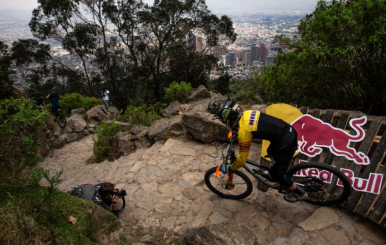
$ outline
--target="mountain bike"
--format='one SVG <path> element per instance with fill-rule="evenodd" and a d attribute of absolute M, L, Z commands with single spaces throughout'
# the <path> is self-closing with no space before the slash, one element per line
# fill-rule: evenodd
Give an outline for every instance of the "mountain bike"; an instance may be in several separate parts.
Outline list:
<path fill-rule="evenodd" d="M 289 177 L 308 194 L 308 199 L 303 201 L 323 206 L 328 206 L 338 204 L 347 200 L 351 193 L 351 184 L 347 176 L 333 166 L 321 163 L 313 162 L 300 163 L 288 169 L 287 176 Z M 210 190 L 222 198 L 239 200 L 247 197 L 253 192 L 253 184 L 249 177 L 244 173 L 239 170 L 230 170 L 225 174 L 220 170 L 220 166 L 209 169 L 205 175 L 205 183 Z M 247 159 L 247 163 L 243 167 L 246 171 L 258 180 L 258 189 L 265 191 L 269 188 L 277 189 L 280 194 L 287 194 L 290 190 L 276 182 L 271 181 L 266 171 L 270 170 L 270 166 L 265 166 Z M 232 148 L 233 143 L 237 137 L 237 132 L 230 132 L 229 136 L 230 140 L 226 149 L 226 153 L 223 157 L 224 159 L 223 164 L 230 164 L 234 162 L 237 156 Z M 271 167 L 274 163 L 274 159 L 271 157 Z M 252 168 L 250 165 L 260 168 L 258 169 Z"/>
<path fill-rule="evenodd" d="M 58 124 L 61 128 L 65 128 L 66 124 L 66 118 L 63 116 L 60 108 L 56 108 L 58 109 L 55 109 L 55 113 L 54 114 L 55 118 L 54 121 L 56 121 L 57 119 Z"/>

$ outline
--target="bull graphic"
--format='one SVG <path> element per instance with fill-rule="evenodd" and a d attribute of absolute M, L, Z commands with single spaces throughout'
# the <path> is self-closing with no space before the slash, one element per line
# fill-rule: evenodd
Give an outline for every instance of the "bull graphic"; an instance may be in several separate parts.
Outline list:
<path fill-rule="evenodd" d="M 368 156 L 361 152 L 357 152 L 355 149 L 350 147 L 350 142 L 358 142 L 363 140 L 365 136 L 365 130 L 360 127 L 367 122 L 366 116 L 350 120 L 350 126 L 356 131 L 356 135 L 351 135 L 341 129 L 333 127 L 333 126 L 321 120 L 310 115 L 303 115 L 295 120 L 292 125 L 296 130 L 298 134 L 298 151 L 300 151 L 306 155 L 312 157 L 321 154 L 322 150 L 321 147 L 329 148 L 332 153 L 338 156 L 344 156 L 348 159 L 353 161 L 358 164 L 367 165 L 370 163 Z"/>

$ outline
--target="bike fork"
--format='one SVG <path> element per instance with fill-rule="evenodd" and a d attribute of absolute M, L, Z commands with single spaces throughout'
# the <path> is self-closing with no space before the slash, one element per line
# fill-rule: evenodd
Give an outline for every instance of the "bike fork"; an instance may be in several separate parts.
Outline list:
<path fill-rule="evenodd" d="M 226 189 L 231 190 L 233 187 L 232 180 L 233 182 L 233 173 L 229 172 L 228 173 L 228 180 L 227 184 Z"/>

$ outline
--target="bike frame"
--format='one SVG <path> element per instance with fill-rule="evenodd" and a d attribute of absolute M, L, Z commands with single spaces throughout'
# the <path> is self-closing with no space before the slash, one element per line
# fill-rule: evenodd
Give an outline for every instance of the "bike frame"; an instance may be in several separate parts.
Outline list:
<path fill-rule="evenodd" d="M 272 188 L 277 189 L 282 189 L 282 188 L 279 183 L 275 182 L 272 182 L 268 180 L 262 176 L 254 172 L 253 170 L 248 164 L 267 170 L 270 170 L 270 167 L 265 166 L 255 162 L 247 159 L 246 164 L 242 167 L 248 172 L 257 179 L 266 185 Z M 235 153 L 235 151 L 231 149 L 234 141 L 237 136 L 237 132 L 232 131 L 232 135 L 230 139 L 230 141 L 227 148 L 227 153 L 225 161 L 226 163 L 228 162 L 228 158 L 230 158 L 232 164 L 235 160 L 236 160 L 237 156 Z"/>

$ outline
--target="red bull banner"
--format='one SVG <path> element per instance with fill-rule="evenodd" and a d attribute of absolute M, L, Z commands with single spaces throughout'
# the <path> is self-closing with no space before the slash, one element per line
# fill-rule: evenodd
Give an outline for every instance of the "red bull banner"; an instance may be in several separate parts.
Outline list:
<path fill-rule="evenodd" d="M 350 125 L 355 131 L 354 135 L 349 134 L 345 130 L 334 127 L 330 124 L 323 121 L 308 114 L 304 115 L 295 107 L 285 104 L 274 104 L 267 107 L 266 114 L 279 118 L 292 125 L 298 133 L 298 149 L 296 154 L 301 153 L 310 157 L 314 157 L 321 154 L 324 148 L 329 150 L 334 155 L 344 157 L 356 164 L 365 165 L 371 164 L 369 158 L 363 152 L 359 152 L 354 148 L 349 146 L 351 142 L 359 142 L 363 140 L 365 136 L 365 132 L 362 127 L 367 121 L 367 117 L 354 118 L 349 121 Z M 383 175 L 381 174 L 371 173 L 368 179 L 359 178 L 354 176 L 353 170 L 341 168 L 341 170 L 349 179 L 353 187 L 356 191 L 365 192 L 376 194 L 380 194 Z M 313 176 L 318 177 L 326 183 L 331 183 L 332 179 L 332 173 L 325 171 L 318 172 L 318 169 L 311 169 L 296 173 L 300 176 Z M 264 140 L 262 146 L 261 156 L 267 155 L 267 149 L 270 143 Z M 342 183 L 335 183 L 340 187 Z"/>

